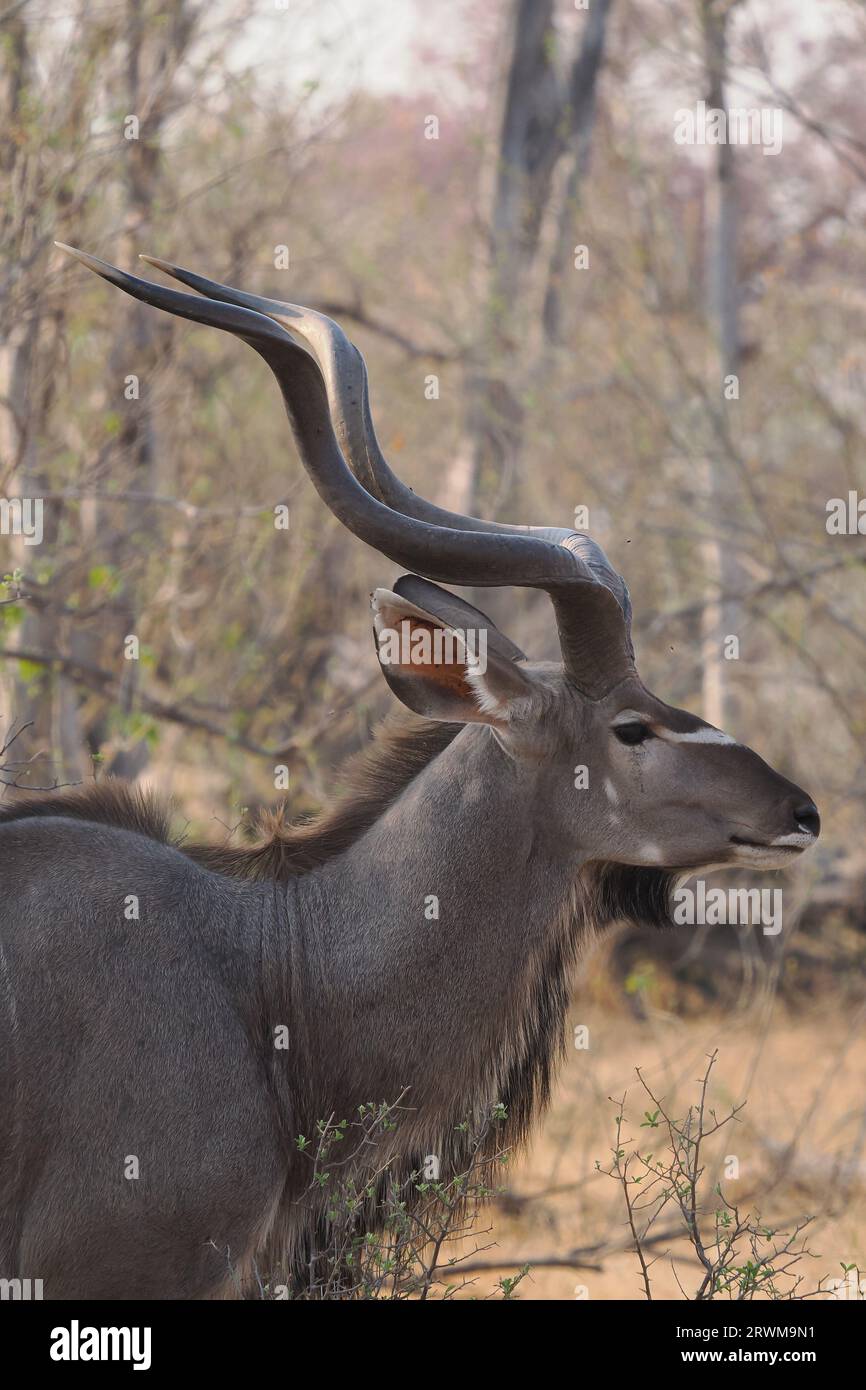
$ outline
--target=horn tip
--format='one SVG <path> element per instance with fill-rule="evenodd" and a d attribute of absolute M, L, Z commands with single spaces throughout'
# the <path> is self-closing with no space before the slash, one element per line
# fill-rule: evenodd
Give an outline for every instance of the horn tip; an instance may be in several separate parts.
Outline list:
<path fill-rule="evenodd" d="M 119 274 L 113 267 L 86 252 L 60 241 L 54 241 L 57 247 L 95 273 L 106 279 L 110 278 L 109 271 L 114 275 Z"/>
<path fill-rule="evenodd" d="M 59 240 L 54 240 L 55 247 L 86 264 L 87 257 L 86 253 L 70 245 Z"/>
<path fill-rule="evenodd" d="M 139 259 L 167 273 L 171 273 L 177 269 L 174 264 L 166 260 L 146 254 L 140 252 Z"/>

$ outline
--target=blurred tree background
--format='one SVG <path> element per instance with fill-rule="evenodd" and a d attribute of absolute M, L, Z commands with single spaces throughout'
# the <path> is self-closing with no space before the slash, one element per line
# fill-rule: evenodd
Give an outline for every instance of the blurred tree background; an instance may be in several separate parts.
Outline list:
<path fill-rule="evenodd" d="M 366 595 L 395 573 L 327 515 L 301 469 L 270 373 L 238 342 L 130 302 L 54 249 L 57 238 L 135 270 L 138 251 L 164 256 L 232 285 L 325 309 L 344 325 L 367 357 L 376 425 L 392 466 L 417 490 L 442 503 L 510 520 L 589 527 L 631 584 L 640 669 L 651 689 L 726 726 L 816 795 L 826 826 L 820 849 L 795 886 L 805 916 L 844 918 L 848 961 L 861 940 L 866 536 L 827 533 L 827 501 L 863 487 L 866 156 L 862 3 L 832 0 L 818 10 L 734 0 L 527 0 L 314 4 L 299 0 L 19 0 L 0 11 L 0 496 L 44 499 L 44 542 L 0 536 L 0 740 L 5 783 L 42 787 L 116 772 L 176 795 L 197 834 L 221 836 L 252 808 L 273 802 L 284 764 L 294 813 L 319 805 L 343 756 L 359 745 L 390 701 L 374 660 Z M 784 145 L 771 156 L 759 144 L 677 145 L 676 112 L 702 101 L 781 112 Z M 556 644 L 548 602 L 518 589 L 480 599 L 532 657 L 553 656 Z M 274 507 L 288 504 L 290 527 L 275 527 Z M 139 660 L 125 659 L 128 636 L 139 638 Z"/>

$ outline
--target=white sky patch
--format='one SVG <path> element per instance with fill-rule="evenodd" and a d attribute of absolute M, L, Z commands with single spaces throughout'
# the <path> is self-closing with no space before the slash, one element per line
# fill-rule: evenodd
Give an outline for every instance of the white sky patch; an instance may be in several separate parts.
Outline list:
<path fill-rule="evenodd" d="M 286 9 L 278 9 L 273 0 L 267 1 L 240 30 L 231 56 L 231 66 L 240 68 L 251 62 L 256 66 L 260 80 L 267 86 L 297 92 L 305 82 L 316 84 L 309 100 L 314 111 L 343 99 L 347 92 L 363 90 L 379 95 L 424 93 L 443 103 L 463 104 L 473 96 L 469 77 L 460 69 L 473 45 L 472 11 L 463 0 L 438 0 L 434 6 L 423 0 L 303 0 L 289 0 Z"/>

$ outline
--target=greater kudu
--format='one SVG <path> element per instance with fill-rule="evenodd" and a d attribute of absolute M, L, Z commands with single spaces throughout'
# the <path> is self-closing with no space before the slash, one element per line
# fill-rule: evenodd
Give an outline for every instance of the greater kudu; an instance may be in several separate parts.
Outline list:
<path fill-rule="evenodd" d="M 156 261 L 199 295 L 150 284 L 76 252 L 88 267 L 142 301 L 244 338 L 277 376 L 304 464 L 323 500 L 353 533 L 412 573 L 373 595 L 375 627 L 385 679 L 415 716 L 380 736 L 355 772 L 353 788 L 312 827 L 275 826 L 260 848 L 209 848 L 173 843 L 162 812 L 119 784 L 14 801 L 0 815 L 2 1011 L 0 1015 L 0 1276 L 42 1279 L 47 1297 L 207 1297 L 232 1287 L 226 1270 L 295 1268 L 322 1232 L 324 1205 L 300 1201 L 309 1175 L 293 1141 L 329 1115 L 348 1116 L 363 1102 L 408 1096 L 412 1119 L 399 1131 L 394 1162 L 406 1172 L 434 1153 L 447 1173 L 466 1165 L 462 1125 L 500 1103 L 508 1114 L 500 1144 L 518 1141 L 548 1096 L 552 1065 L 561 1046 L 572 959 L 586 934 L 616 918 L 663 922 L 674 876 L 710 864 L 767 868 L 788 864 L 817 838 L 818 814 L 810 799 L 744 745 L 647 692 L 635 672 L 627 588 L 592 539 L 569 531 L 501 525 L 443 512 L 407 490 L 387 468 L 371 425 L 363 360 L 336 325 L 311 311 L 248 295 Z M 548 591 L 558 624 L 563 664 L 532 663 L 479 611 L 430 580 L 481 586 L 522 585 Z M 428 638 L 458 630 L 484 635 L 487 667 L 457 641 L 453 661 L 436 660 Z M 412 640 L 411 654 L 383 659 L 385 643 L 398 630 Z M 138 921 L 124 911 L 132 896 L 140 904 Z M 288 1048 L 273 1045 L 287 1028 Z"/>

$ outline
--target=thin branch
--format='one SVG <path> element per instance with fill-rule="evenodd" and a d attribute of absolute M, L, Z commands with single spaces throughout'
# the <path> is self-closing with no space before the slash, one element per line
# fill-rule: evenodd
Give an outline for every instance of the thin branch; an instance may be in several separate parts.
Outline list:
<path fill-rule="evenodd" d="M 350 320 L 400 347 L 409 357 L 422 357 L 438 363 L 448 363 L 461 361 L 465 354 L 460 351 L 448 351 L 415 341 L 401 330 L 385 323 L 376 316 L 369 313 L 360 301 L 350 302 L 324 300 L 311 305 L 321 313 L 336 319 L 344 318 Z"/>

